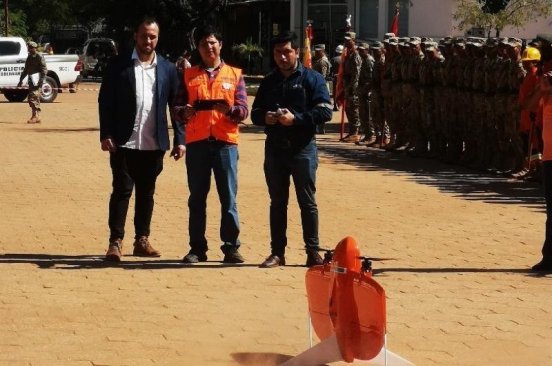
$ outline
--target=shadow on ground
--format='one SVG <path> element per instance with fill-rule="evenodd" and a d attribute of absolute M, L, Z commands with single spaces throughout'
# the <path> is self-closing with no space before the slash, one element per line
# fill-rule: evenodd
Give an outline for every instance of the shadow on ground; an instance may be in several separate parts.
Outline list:
<path fill-rule="evenodd" d="M 521 204 L 540 211 L 544 211 L 544 200 L 540 183 L 515 180 L 485 172 L 476 171 L 457 165 L 446 164 L 435 159 L 415 158 L 409 156 L 403 152 L 388 152 L 378 149 L 346 143 L 339 143 L 339 124 L 331 123 L 326 126 L 327 134 L 318 136 L 318 146 L 320 157 L 330 164 L 346 164 L 355 169 L 360 169 L 370 171 L 383 171 L 390 175 L 404 175 L 408 179 L 420 184 L 436 187 L 441 191 L 468 200 L 476 200 L 491 203 L 498 203 Z M 242 129 L 242 133 L 255 134 L 262 132 L 262 127 L 250 126 L 246 129 Z"/>
<path fill-rule="evenodd" d="M 140 269 L 219 269 L 233 267 L 258 267 L 258 264 L 253 263 L 237 264 L 227 264 L 215 261 L 210 261 L 194 265 L 184 264 L 181 260 L 175 259 L 168 260 L 155 258 L 149 259 L 138 259 L 132 256 L 123 256 L 121 262 L 106 262 L 103 255 L 78 255 L 74 256 L 68 255 L 44 254 L 31 254 L 7 253 L 0 256 L 0 264 L 32 264 L 42 269 L 91 269 L 108 268 L 112 267 L 130 270 Z"/>

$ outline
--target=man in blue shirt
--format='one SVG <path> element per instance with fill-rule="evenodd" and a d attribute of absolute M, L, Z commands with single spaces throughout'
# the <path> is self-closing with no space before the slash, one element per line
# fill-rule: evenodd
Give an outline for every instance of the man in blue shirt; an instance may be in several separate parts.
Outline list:
<path fill-rule="evenodd" d="M 261 83 L 252 107 L 251 119 L 255 125 L 264 125 L 266 134 L 264 170 L 270 197 L 270 219 L 271 253 L 260 266 L 264 268 L 276 267 L 285 264 L 285 248 L 287 244 L 286 230 L 287 226 L 287 209 L 289 194 L 290 176 L 293 179 L 300 208 L 304 242 L 307 254 L 306 266 L 310 267 L 322 263 L 322 259 L 318 253 L 319 242 L 318 231 L 318 210 L 315 198 L 316 187 L 315 183 L 318 161 L 315 137 L 316 126 L 321 125 L 332 118 L 332 107 L 324 78 L 316 72 L 303 66 L 299 61 L 299 47 L 295 33 L 287 32 L 272 40 L 271 45 L 276 68 L 265 77 Z"/>

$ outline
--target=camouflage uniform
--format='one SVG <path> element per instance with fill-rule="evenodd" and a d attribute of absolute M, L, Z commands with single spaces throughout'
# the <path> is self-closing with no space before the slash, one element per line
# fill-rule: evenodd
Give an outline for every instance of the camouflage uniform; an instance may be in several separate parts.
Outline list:
<path fill-rule="evenodd" d="M 419 87 L 420 77 L 419 73 L 425 58 L 424 54 L 420 51 L 416 54 L 411 55 L 406 67 L 406 89 L 409 99 L 407 102 L 407 110 L 405 116 L 405 120 L 407 124 L 406 128 L 410 144 L 414 146 L 417 151 L 424 153 L 427 151 L 427 140 L 424 136 L 424 128 L 422 120 L 422 99 Z M 420 43 L 417 40 L 416 43 L 410 42 L 411 46 L 413 46 Z M 412 52 L 417 52 L 415 47 Z"/>
<path fill-rule="evenodd" d="M 374 68 L 372 74 L 372 79 L 371 83 L 372 87 L 371 96 L 371 106 L 374 130 L 379 140 L 378 143 L 382 146 L 389 137 L 389 132 L 386 125 L 384 112 L 385 108 L 385 104 L 382 83 L 383 85 L 384 76 L 386 69 L 386 65 L 385 56 L 382 54 L 380 58 L 376 59 L 374 63 Z"/>
<path fill-rule="evenodd" d="M 519 133 L 521 109 L 518 101 L 519 89 L 526 75 L 526 72 L 520 60 L 512 62 L 510 65 L 508 81 L 509 79 L 508 110 L 507 124 L 505 127 L 505 134 L 509 139 L 511 152 L 513 160 L 511 168 L 515 171 L 521 170 L 524 164 L 525 154 L 521 137 Z"/>
<path fill-rule="evenodd" d="M 23 72 L 20 76 L 20 84 L 27 75 L 29 88 L 28 91 L 28 103 L 31 108 L 33 117 L 38 116 L 41 110 L 40 105 L 40 90 L 44 81 L 47 71 L 46 63 L 43 56 L 38 53 L 33 54 L 29 54 L 26 60 Z M 34 86 L 31 75 L 35 74 L 39 74 L 38 82 Z"/>
<path fill-rule="evenodd" d="M 358 135 L 360 125 L 359 108 L 359 100 L 357 92 L 361 66 L 362 62 L 361 58 L 357 50 L 355 49 L 350 50 L 343 63 L 343 83 L 345 102 L 345 110 L 349 125 L 349 135 Z"/>
<path fill-rule="evenodd" d="M 372 56 L 368 55 L 361 55 L 362 64 L 360 69 L 358 86 L 359 110 L 360 126 L 365 136 L 364 141 L 372 138 L 375 134 L 374 126 L 371 119 L 370 112 L 370 98 L 372 78 L 374 63 Z"/>
<path fill-rule="evenodd" d="M 331 65 L 326 55 L 321 56 L 323 57 L 313 59 L 312 66 L 313 70 L 317 71 L 318 72 L 323 76 L 326 81 L 330 75 Z"/>
<path fill-rule="evenodd" d="M 486 96 L 484 93 L 485 71 L 485 64 L 486 60 L 481 52 L 480 48 L 482 45 L 478 44 L 474 47 L 478 47 L 477 54 L 473 63 L 473 74 L 471 86 L 472 93 L 473 115 L 469 129 L 469 135 L 473 156 L 471 167 L 478 169 L 485 169 L 484 156 L 484 146 L 485 142 L 483 139 L 485 127 L 486 114 Z"/>
<path fill-rule="evenodd" d="M 328 89 L 328 92 L 330 92 L 330 88 L 327 80 L 328 80 L 330 76 L 331 66 L 330 62 L 325 54 L 321 57 L 315 58 L 313 60 L 312 68 L 323 76 L 326 81 L 326 85 Z M 316 126 L 316 132 L 320 134 L 325 134 L 325 128 L 324 124 L 320 124 Z"/>

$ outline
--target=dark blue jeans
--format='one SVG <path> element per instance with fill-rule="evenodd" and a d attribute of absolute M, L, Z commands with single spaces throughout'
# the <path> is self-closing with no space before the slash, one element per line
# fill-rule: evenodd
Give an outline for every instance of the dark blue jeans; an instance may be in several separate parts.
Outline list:
<path fill-rule="evenodd" d="M 268 141 L 265 146 L 265 154 L 264 171 L 270 197 L 270 223 L 271 245 L 272 255 L 284 256 L 287 243 L 287 212 L 289 197 L 290 176 L 292 177 L 295 186 L 296 194 L 301 213 L 301 218 L 303 233 L 303 238 L 306 249 L 318 248 L 319 244 L 318 230 L 319 226 L 317 205 L 315 199 L 316 188 L 315 181 L 318 162 L 316 142 L 313 140 L 297 153 L 273 146 Z"/>
<path fill-rule="evenodd" d="M 237 145 L 227 144 L 219 142 L 200 141 L 186 145 L 186 157 L 187 177 L 190 194 L 188 202 L 189 212 L 189 233 L 191 250 L 195 253 L 203 253 L 208 250 L 207 241 L 205 237 L 206 225 L 206 202 L 211 182 L 211 170 L 214 175 L 221 208 L 220 237 L 222 241 L 222 250 L 237 249 L 240 245 L 238 238 L 240 231 L 236 197 L 237 193 L 237 174 L 239 154 Z"/>
<path fill-rule="evenodd" d="M 113 189 L 109 203 L 109 217 L 110 239 L 124 238 L 125 232 L 125 223 L 130 200 L 134 187 L 136 192 L 134 221 L 135 231 L 135 238 L 150 235 L 150 226 L 154 204 L 154 198 L 156 179 L 163 169 L 163 159 L 165 152 L 160 150 L 152 151 L 145 151 L 122 148 L 118 148 L 115 153 L 110 153 L 110 162 L 113 178 L 112 183 Z"/>
<path fill-rule="evenodd" d="M 543 259 L 547 261 L 552 261 L 552 161 L 544 161 L 542 167 L 543 175 L 543 179 L 544 193 L 546 204 L 546 211 L 547 215 L 545 231 L 545 239 L 542 250 Z"/>

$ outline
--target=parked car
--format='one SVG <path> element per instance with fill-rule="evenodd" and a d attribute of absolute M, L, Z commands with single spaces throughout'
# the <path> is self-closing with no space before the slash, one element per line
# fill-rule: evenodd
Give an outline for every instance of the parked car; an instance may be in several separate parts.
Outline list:
<path fill-rule="evenodd" d="M 0 37 L 0 90 L 8 101 L 13 102 L 22 102 L 27 96 L 27 89 L 16 88 L 26 60 L 28 56 L 28 51 L 27 44 L 23 38 L 19 37 Z M 44 58 L 46 62 L 47 72 L 41 91 L 41 100 L 44 102 L 53 102 L 56 98 L 60 87 L 68 86 L 79 82 L 81 77 L 80 74 L 82 63 L 77 55 L 49 55 L 45 54 Z M 23 86 L 27 85 L 27 76 L 23 81 Z"/>
<path fill-rule="evenodd" d="M 112 39 L 106 38 L 91 38 L 86 41 L 83 47 L 82 55 L 80 56 L 83 64 L 83 68 L 81 73 L 83 77 L 94 76 L 101 76 L 107 64 L 107 61 L 113 56 L 117 54 L 117 48 L 115 43 Z"/>
<path fill-rule="evenodd" d="M 69 47 L 65 52 L 65 54 L 71 54 L 80 55 L 82 52 L 80 48 L 76 47 Z"/>

